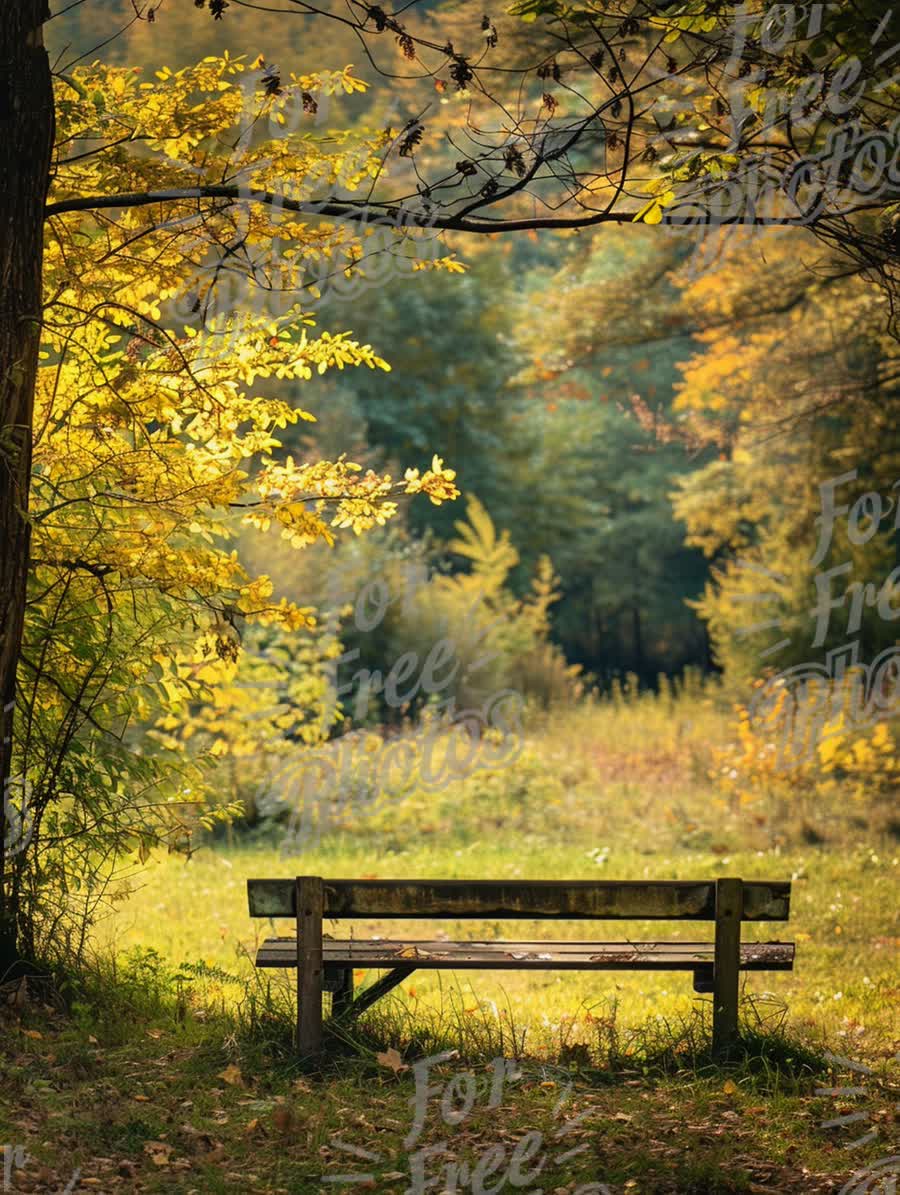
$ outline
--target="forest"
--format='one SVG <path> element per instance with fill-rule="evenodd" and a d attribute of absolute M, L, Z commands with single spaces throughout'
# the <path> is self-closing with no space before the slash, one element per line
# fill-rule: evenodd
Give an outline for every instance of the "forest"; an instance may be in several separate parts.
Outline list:
<path fill-rule="evenodd" d="M 898 1176 L 897 871 L 900 848 L 900 319 L 900 13 L 874 0 L 788 5 L 759 0 L 512 0 L 496 10 L 462 0 L 345 0 L 16 0 L 1 11 L 0 216 L 0 774 L 5 802 L 0 857 L 0 1112 L 5 1191 L 536 1192 L 570 1195 L 895 1191 Z"/>

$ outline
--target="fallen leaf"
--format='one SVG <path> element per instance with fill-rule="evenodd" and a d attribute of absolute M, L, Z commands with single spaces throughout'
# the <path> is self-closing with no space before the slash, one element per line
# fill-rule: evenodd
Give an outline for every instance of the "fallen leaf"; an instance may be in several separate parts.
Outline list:
<path fill-rule="evenodd" d="M 395 1048 L 390 1047 L 386 1052 L 376 1054 L 376 1059 L 379 1064 L 392 1070 L 393 1073 L 398 1074 L 408 1069 L 408 1067 L 402 1060 L 400 1053 Z"/>
<path fill-rule="evenodd" d="M 190 1144 L 191 1148 L 195 1148 L 199 1151 L 211 1151 L 221 1143 L 214 1141 L 210 1134 L 202 1130 L 199 1130 L 189 1123 L 185 1122 L 180 1127 L 180 1131 Z"/>
<path fill-rule="evenodd" d="M 723 1085 L 722 1090 L 724 1094 L 733 1095 L 738 1091 L 738 1087 L 732 1079 L 727 1079 Z"/>
<path fill-rule="evenodd" d="M 37 1030 L 23 1029 L 22 1031 L 25 1036 L 31 1039 L 38 1040 L 43 1040 L 43 1034 Z"/>
<path fill-rule="evenodd" d="M 217 1076 L 229 1085 L 237 1087 L 244 1087 L 245 1085 L 242 1075 L 238 1066 L 232 1063 L 227 1066 L 223 1072 L 220 1072 Z"/>
<path fill-rule="evenodd" d="M 274 1127 L 280 1132 L 288 1132 L 291 1128 L 294 1117 L 292 1107 L 283 1104 L 275 1107 L 272 1113 L 272 1119 Z"/>
<path fill-rule="evenodd" d="M 133 1095 L 133 1099 L 138 1102 L 149 1102 L 149 1097 L 143 1094 L 139 1094 L 134 1096 Z"/>
<path fill-rule="evenodd" d="M 633 1118 L 632 1114 L 627 1114 L 622 1112 L 618 1112 L 613 1116 L 613 1120 L 628 1123 L 632 1122 Z"/>
<path fill-rule="evenodd" d="M 162 1167 L 168 1165 L 173 1150 L 172 1146 L 164 1142 L 156 1141 L 149 1141 L 144 1143 L 144 1151 L 150 1158 L 154 1165 Z"/>
<path fill-rule="evenodd" d="M 259 1128 L 260 1123 L 259 1118 L 254 1118 L 245 1125 L 244 1131 L 247 1133 L 251 1133 L 255 1131 Z"/>

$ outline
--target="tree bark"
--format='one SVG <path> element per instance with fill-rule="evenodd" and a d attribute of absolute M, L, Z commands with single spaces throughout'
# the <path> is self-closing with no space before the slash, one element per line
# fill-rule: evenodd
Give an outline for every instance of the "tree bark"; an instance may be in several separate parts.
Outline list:
<path fill-rule="evenodd" d="M 10 855 L 23 845 L 8 839 L 6 812 L 10 789 L 16 674 L 22 643 L 30 553 L 28 501 L 32 451 L 32 424 L 40 329 L 44 210 L 48 185 L 54 130 L 53 92 L 49 61 L 42 39 L 42 25 L 49 15 L 45 0 L 2 0 L 0 7 L 0 271 L 0 707 L 0 776 L 4 805 L 3 832 L 0 836 L 0 978 L 17 956 L 15 934 L 16 913 L 9 894 Z"/>

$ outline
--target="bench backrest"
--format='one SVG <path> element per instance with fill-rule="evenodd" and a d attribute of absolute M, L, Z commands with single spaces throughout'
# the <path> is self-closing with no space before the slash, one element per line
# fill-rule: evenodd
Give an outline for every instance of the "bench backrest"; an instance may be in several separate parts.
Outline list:
<path fill-rule="evenodd" d="M 370 917 L 402 919 L 513 918 L 540 920 L 716 920 L 716 881 L 504 881 L 436 880 L 343 880 L 323 879 L 323 915 L 330 919 Z M 785 921 L 789 919 L 790 881 L 744 881 L 743 886 L 742 921 Z M 248 884 L 249 912 L 254 917 L 281 918 L 296 917 L 297 879 L 249 879 Z"/>

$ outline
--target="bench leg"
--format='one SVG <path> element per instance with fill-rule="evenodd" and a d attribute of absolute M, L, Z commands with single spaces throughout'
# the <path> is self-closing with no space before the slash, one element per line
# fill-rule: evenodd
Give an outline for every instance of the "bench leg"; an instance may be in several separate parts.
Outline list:
<path fill-rule="evenodd" d="M 350 966 L 341 971 L 339 984 L 333 993 L 332 1006 L 332 1016 L 338 1018 L 345 1014 L 353 1002 L 353 992 L 354 988 L 353 971 Z"/>
<path fill-rule="evenodd" d="M 348 1016 L 354 1018 L 370 1007 L 378 1000 L 396 987 L 415 971 L 415 966 L 405 965 L 396 967 L 367 988 L 363 989 L 360 995 L 348 1005 L 346 1012 Z"/>
<path fill-rule="evenodd" d="M 713 990 L 713 1054 L 717 1059 L 727 1056 L 738 1038 L 738 1014 L 741 924 L 743 911 L 742 880 L 729 878 L 716 880 L 715 954 Z"/>
<path fill-rule="evenodd" d="M 296 877 L 297 965 L 297 1050 L 303 1056 L 316 1057 L 322 1052 L 322 1015 L 323 965 L 322 936 L 323 904 L 323 883 L 321 877 Z"/>
<path fill-rule="evenodd" d="M 714 967 L 712 965 L 708 966 L 696 967 L 693 972 L 693 989 L 695 993 L 712 993 L 714 990 Z"/>

